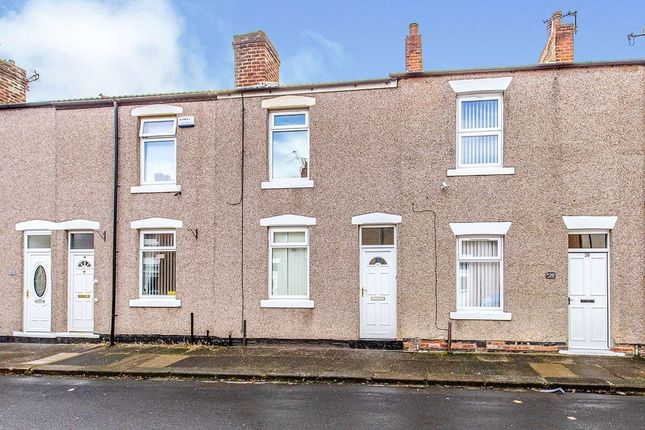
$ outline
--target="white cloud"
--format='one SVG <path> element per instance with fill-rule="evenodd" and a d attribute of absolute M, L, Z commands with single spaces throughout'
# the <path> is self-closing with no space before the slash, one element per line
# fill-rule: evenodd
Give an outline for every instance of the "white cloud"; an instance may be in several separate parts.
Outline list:
<path fill-rule="evenodd" d="M 285 83 L 300 83 L 319 82 L 329 80 L 333 75 L 333 71 L 343 66 L 348 59 L 343 46 L 326 38 L 319 33 L 312 31 L 307 31 L 302 33 L 302 40 L 305 40 L 306 45 L 299 47 L 295 55 L 288 57 L 282 62 L 283 72 L 283 77 L 282 81 Z"/>
<path fill-rule="evenodd" d="M 0 17 L 0 57 L 14 60 L 20 66 L 29 70 L 36 69 L 40 74 L 40 80 L 30 86 L 29 101 L 96 96 L 100 93 L 114 95 L 192 90 L 218 84 L 215 80 L 207 78 L 206 63 L 199 49 L 195 49 L 194 41 L 189 42 L 187 50 L 182 44 L 183 22 L 168 0 L 29 0 L 21 10 Z"/>

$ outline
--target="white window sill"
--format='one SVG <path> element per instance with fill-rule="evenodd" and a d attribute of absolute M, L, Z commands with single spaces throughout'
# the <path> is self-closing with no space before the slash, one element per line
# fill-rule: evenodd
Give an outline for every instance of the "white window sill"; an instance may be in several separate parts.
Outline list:
<path fill-rule="evenodd" d="M 471 168 L 461 168 L 451 169 L 447 170 L 447 176 L 474 176 L 497 175 L 511 175 L 515 174 L 515 167 L 473 167 Z"/>
<path fill-rule="evenodd" d="M 132 194 L 145 193 L 174 193 L 181 192 L 181 186 L 176 184 L 163 184 L 159 185 L 148 185 L 132 186 L 130 190 Z"/>
<path fill-rule="evenodd" d="M 143 307 L 166 308 L 177 308 L 181 306 L 181 301 L 177 299 L 171 298 L 140 298 L 138 299 L 132 299 L 128 302 L 130 307 Z"/>
<path fill-rule="evenodd" d="M 298 188 L 313 188 L 314 184 L 313 180 L 301 179 L 303 180 L 275 180 L 263 182 L 261 184 L 261 189 L 275 189 Z"/>
<path fill-rule="evenodd" d="M 499 311 L 459 311 L 455 312 L 450 312 L 450 319 L 461 320 L 504 320 L 506 321 L 511 320 L 512 314 L 507 312 Z"/>
<path fill-rule="evenodd" d="M 314 301 L 307 299 L 269 299 L 267 300 L 261 300 L 260 304 L 262 308 L 314 308 Z"/>

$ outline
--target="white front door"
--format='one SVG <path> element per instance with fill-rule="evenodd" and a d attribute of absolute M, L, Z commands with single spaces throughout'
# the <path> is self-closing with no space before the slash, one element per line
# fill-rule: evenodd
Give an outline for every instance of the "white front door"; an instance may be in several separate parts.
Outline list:
<path fill-rule="evenodd" d="M 396 283 L 397 269 L 395 248 L 361 248 L 360 299 L 360 337 L 366 339 L 396 339 L 397 316 L 396 307 L 397 302 L 396 293 Z"/>
<path fill-rule="evenodd" d="M 87 331 L 92 332 L 94 328 L 94 320 L 93 316 L 94 306 L 94 255 L 92 251 L 81 253 L 70 253 L 69 257 L 70 265 L 69 304 L 70 308 L 69 325 L 69 331 Z"/>
<path fill-rule="evenodd" d="M 51 332 L 51 251 L 39 251 L 37 252 L 25 252 L 25 331 L 30 332 Z"/>
<path fill-rule="evenodd" d="M 568 280 L 569 286 L 569 349 L 585 349 L 604 350 L 608 349 L 608 261 L 606 252 L 569 252 Z"/>

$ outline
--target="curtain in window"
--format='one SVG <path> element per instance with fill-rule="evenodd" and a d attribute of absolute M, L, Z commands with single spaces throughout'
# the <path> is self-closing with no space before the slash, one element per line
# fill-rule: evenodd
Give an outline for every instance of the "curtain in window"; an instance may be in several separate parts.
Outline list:
<path fill-rule="evenodd" d="M 459 307 L 464 308 L 495 308 L 500 307 L 500 275 L 501 261 L 485 261 L 480 262 L 459 262 L 460 287 L 459 292 Z M 463 241 L 461 253 L 465 256 L 472 257 L 490 258 L 494 259 L 499 257 L 498 245 L 497 241 Z"/>
<path fill-rule="evenodd" d="M 167 141 L 144 141 L 144 179 L 145 183 L 166 183 L 175 181 L 175 172 L 176 168 L 175 153 L 175 145 L 172 139 Z"/>
<path fill-rule="evenodd" d="M 307 296 L 307 272 L 308 268 L 307 261 L 307 248 L 273 248 L 272 253 L 272 296 Z"/>
<path fill-rule="evenodd" d="M 485 100 L 465 101 L 461 102 L 461 129 L 473 129 L 498 128 L 498 100 L 492 99 L 494 100 Z"/>
<path fill-rule="evenodd" d="M 480 136 L 461 136 L 461 164 L 495 164 L 499 163 L 498 154 L 498 135 L 484 135 Z"/>
<path fill-rule="evenodd" d="M 143 268 L 142 272 L 143 276 L 143 295 L 175 295 L 176 288 L 175 285 L 175 251 L 144 251 L 142 260 Z"/>

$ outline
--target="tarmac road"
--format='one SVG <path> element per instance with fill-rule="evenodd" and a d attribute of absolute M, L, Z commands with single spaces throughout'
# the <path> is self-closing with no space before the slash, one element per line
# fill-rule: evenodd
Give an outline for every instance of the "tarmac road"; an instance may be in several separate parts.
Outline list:
<path fill-rule="evenodd" d="M 146 380 L 52 377 L 0 376 L 0 429 L 93 429 L 244 428 L 409 428 L 510 428 L 529 429 L 533 428 L 628 429 L 641 428 L 645 419 L 645 397 L 578 393 L 550 394 L 533 391 L 513 391 L 424 387 L 420 388 L 350 384 L 292 384 L 215 382 L 184 380 Z"/>

